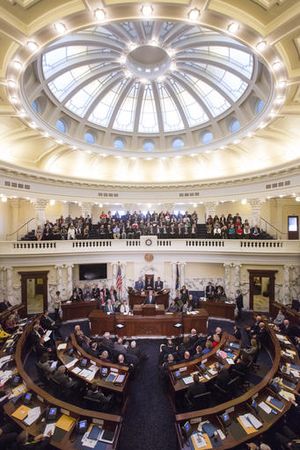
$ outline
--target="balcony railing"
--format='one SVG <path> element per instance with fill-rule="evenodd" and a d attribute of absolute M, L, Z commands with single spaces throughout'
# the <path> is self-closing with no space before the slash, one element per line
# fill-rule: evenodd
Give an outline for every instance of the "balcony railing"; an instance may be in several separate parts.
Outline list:
<path fill-rule="evenodd" d="M 207 252 L 238 254 L 255 254 L 259 253 L 268 254 L 300 254 L 300 240 L 229 240 L 207 239 L 158 239 L 152 236 L 147 236 L 137 240 L 133 239 L 121 240 L 86 240 L 42 241 L 0 241 L 0 256 L 36 255 L 63 254 L 94 253 L 145 252 L 156 252 L 161 253 L 166 252 L 182 252 L 209 253 Z"/>

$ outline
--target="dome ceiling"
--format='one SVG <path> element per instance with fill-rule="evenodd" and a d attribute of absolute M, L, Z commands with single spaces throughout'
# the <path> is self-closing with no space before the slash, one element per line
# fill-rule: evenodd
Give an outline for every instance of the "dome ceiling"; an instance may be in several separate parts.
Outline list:
<path fill-rule="evenodd" d="M 221 115 L 230 111 L 250 86 L 256 59 L 248 48 L 229 37 L 206 28 L 185 23 L 157 21 L 132 21 L 89 28 L 62 38 L 48 47 L 41 57 L 42 73 L 48 89 L 66 113 L 72 113 L 85 123 L 128 133 L 134 133 L 146 135 L 175 132 L 208 124 Z"/>

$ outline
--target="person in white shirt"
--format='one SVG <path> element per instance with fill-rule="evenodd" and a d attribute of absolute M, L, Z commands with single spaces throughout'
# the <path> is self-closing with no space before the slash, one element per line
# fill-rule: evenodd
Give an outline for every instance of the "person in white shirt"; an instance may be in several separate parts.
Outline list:
<path fill-rule="evenodd" d="M 121 304 L 120 309 L 120 313 L 126 315 L 128 315 L 130 311 L 129 305 L 128 305 L 127 301 L 124 300 Z"/>
<path fill-rule="evenodd" d="M 74 240 L 75 238 L 75 228 L 73 224 L 71 224 L 68 229 L 67 238 L 69 240 Z"/>
<path fill-rule="evenodd" d="M 53 299 L 54 313 L 54 319 L 56 322 L 59 318 L 59 311 L 61 308 L 62 299 L 61 299 L 60 295 L 60 291 L 56 291 L 55 295 Z"/>

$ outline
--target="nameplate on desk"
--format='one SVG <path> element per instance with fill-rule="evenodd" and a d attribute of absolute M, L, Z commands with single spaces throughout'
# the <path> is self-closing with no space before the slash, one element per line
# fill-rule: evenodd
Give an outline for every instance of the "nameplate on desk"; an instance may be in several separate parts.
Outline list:
<path fill-rule="evenodd" d="M 257 393 L 253 395 L 252 397 L 253 401 L 257 396 L 258 398 L 259 393 Z"/>
<path fill-rule="evenodd" d="M 190 423 L 193 424 L 201 423 L 202 419 L 203 418 L 200 417 L 196 418 L 190 419 Z"/>
<path fill-rule="evenodd" d="M 104 425 L 104 421 L 101 419 L 93 418 L 92 421 L 93 424 L 101 425 L 102 426 Z"/>
<path fill-rule="evenodd" d="M 110 370 L 111 372 L 118 373 L 118 369 L 116 368 L 110 368 Z"/>
<path fill-rule="evenodd" d="M 179 372 L 185 372 L 187 369 L 186 365 L 185 367 L 183 367 L 179 368 Z"/>
<path fill-rule="evenodd" d="M 66 415 L 69 416 L 70 416 L 70 412 L 68 410 L 61 408 L 61 413 Z"/>
<path fill-rule="evenodd" d="M 203 364 L 205 364 L 207 361 L 207 359 L 205 359 L 200 362 Z"/>
<path fill-rule="evenodd" d="M 40 402 L 44 403 L 44 398 L 38 395 L 37 394 L 37 398 Z"/>

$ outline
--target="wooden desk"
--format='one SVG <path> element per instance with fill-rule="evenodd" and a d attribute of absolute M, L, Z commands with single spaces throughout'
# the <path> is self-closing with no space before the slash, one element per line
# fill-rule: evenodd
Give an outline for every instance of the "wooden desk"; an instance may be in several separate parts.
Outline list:
<path fill-rule="evenodd" d="M 97 308 L 97 305 L 95 300 L 91 301 L 82 301 L 78 302 L 64 303 L 62 304 L 63 318 L 64 321 L 77 319 L 82 318 L 87 318 L 92 311 Z"/>
<path fill-rule="evenodd" d="M 182 334 L 188 334 L 193 327 L 199 332 L 205 333 L 207 329 L 207 323 L 208 315 L 206 311 L 202 309 L 194 313 L 196 314 L 168 313 L 164 315 L 149 316 L 129 315 L 125 315 L 119 314 L 109 315 L 99 310 L 95 310 L 88 316 L 91 323 L 91 333 L 94 335 L 101 335 L 107 331 L 120 336 L 178 336 Z M 173 326 L 178 323 L 182 323 L 182 327 L 177 328 Z M 118 327 L 118 325 L 124 325 L 124 327 Z"/>
<path fill-rule="evenodd" d="M 132 310 L 134 305 L 138 305 L 144 303 L 147 296 L 147 290 L 142 293 L 133 290 L 128 292 L 130 309 L 131 308 Z M 155 303 L 159 305 L 161 304 L 165 306 L 165 309 L 167 309 L 169 304 L 169 290 L 165 290 L 160 293 L 155 293 L 153 290 L 153 292 L 155 296 Z"/>
<path fill-rule="evenodd" d="M 110 450 L 116 448 L 122 422 L 122 417 L 119 415 L 111 414 L 82 408 L 61 400 L 49 394 L 46 390 L 35 384 L 24 369 L 23 362 L 27 352 L 26 344 L 27 338 L 32 329 L 34 321 L 26 327 L 17 344 L 15 358 L 16 366 L 19 374 L 22 378 L 28 389 L 35 393 L 45 406 L 51 405 L 63 410 L 69 411 L 71 416 L 75 418 L 85 418 L 91 420 L 95 419 L 102 420 L 107 429 L 116 428 L 116 437 L 113 445 L 109 444 L 104 445 L 103 450 Z M 65 450 L 74 450 L 78 448 L 74 443 L 72 439 L 72 429 L 60 442 L 50 439 L 50 444 L 57 448 Z M 34 436 L 41 433 L 41 429 L 33 425 L 25 428 Z M 6 405 L 6 412 L 10 415 L 12 411 L 11 401 Z M 22 422 L 24 428 L 26 427 Z"/>
<path fill-rule="evenodd" d="M 300 312 L 298 312 L 290 307 L 276 302 L 272 302 L 274 303 L 271 303 L 271 312 L 273 319 L 277 316 L 279 309 L 282 309 L 283 314 L 285 315 L 286 319 L 290 320 L 291 324 L 300 326 Z"/>
<path fill-rule="evenodd" d="M 165 309 L 164 305 L 157 305 L 147 304 L 145 305 L 134 305 L 133 309 L 133 313 L 134 315 L 151 316 L 161 315 L 165 314 Z"/>
<path fill-rule="evenodd" d="M 224 319 L 234 320 L 234 316 L 235 304 L 233 303 L 225 303 L 224 301 L 220 301 L 216 300 L 216 301 L 209 300 L 203 301 L 204 300 L 200 301 L 199 302 L 200 308 L 205 308 L 210 316 L 208 317 L 226 318 Z"/>
<path fill-rule="evenodd" d="M 275 333 L 269 326 L 268 328 L 269 340 L 268 347 L 272 356 L 273 364 L 271 368 L 261 381 L 256 385 L 249 389 L 241 396 L 219 405 L 213 407 L 187 413 L 176 415 L 176 430 L 181 450 L 189 448 L 182 434 L 182 425 L 188 420 L 201 418 L 210 421 L 225 432 L 224 428 L 219 419 L 219 415 L 229 408 L 234 407 L 234 412 L 230 414 L 233 425 L 226 428 L 226 439 L 221 442 L 218 448 L 223 449 L 230 449 L 248 440 L 252 440 L 257 436 L 268 430 L 290 407 L 291 403 L 281 399 L 284 404 L 284 409 L 276 415 L 263 413 L 263 410 L 259 409 L 259 418 L 263 423 L 262 427 L 250 434 L 246 434 L 241 428 L 237 433 L 239 426 L 236 421 L 237 415 L 247 412 L 251 412 L 258 416 L 251 407 L 251 402 L 254 397 L 257 404 L 266 400 L 267 396 L 270 395 L 280 398 L 270 390 L 268 385 L 278 372 L 279 368 L 283 363 L 280 352 L 281 348 Z M 297 355 L 294 362 L 299 365 L 299 359 Z M 297 391 L 299 391 L 300 385 L 300 379 L 297 385 Z M 197 424 L 192 426 L 197 427 Z"/>
<path fill-rule="evenodd" d="M 5 321 L 12 313 L 17 312 L 20 316 L 21 318 L 23 315 L 23 313 L 25 309 L 25 305 L 23 304 L 18 305 L 12 306 L 8 308 L 0 313 L 0 323 L 4 323 Z"/>

